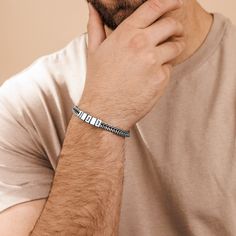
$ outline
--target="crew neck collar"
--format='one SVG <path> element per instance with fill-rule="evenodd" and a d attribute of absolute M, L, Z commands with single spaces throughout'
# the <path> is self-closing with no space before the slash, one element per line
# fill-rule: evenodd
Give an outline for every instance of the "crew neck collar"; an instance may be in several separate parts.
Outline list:
<path fill-rule="evenodd" d="M 213 21 L 210 29 L 203 43 L 202 44 L 191 56 L 181 63 L 174 66 L 172 73 L 172 77 L 177 77 L 180 75 L 182 76 L 190 73 L 199 67 L 205 62 L 208 60 L 208 59 L 212 54 L 220 43 L 225 33 L 227 27 L 230 22 L 230 20 L 221 14 L 219 13 L 212 13 L 213 17 Z M 86 32 L 84 33 L 85 37 L 86 49 L 88 48 L 88 33 Z"/>
<path fill-rule="evenodd" d="M 219 13 L 212 13 L 213 17 L 213 21 L 210 29 L 209 32 L 201 46 L 187 59 L 173 68 L 172 76 L 175 77 L 181 75 L 185 75 L 190 73 L 199 67 L 205 62 L 206 62 L 215 50 L 221 41 L 223 37 L 229 21 L 228 19 Z"/>

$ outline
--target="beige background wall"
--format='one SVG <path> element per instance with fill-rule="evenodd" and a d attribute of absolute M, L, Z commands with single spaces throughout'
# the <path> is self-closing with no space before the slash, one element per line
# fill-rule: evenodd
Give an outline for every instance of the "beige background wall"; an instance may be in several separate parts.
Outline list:
<path fill-rule="evenodd" d="M 40 56 L 53 52 L 63 47 L 71 40 L 86 30 L 86 23 L 88 18 L 87 13 L 87 7 L 86 0 L 49 0 L 42 0 L 38 1 L 34 0 L 0 0 L 0 84 L 6 79 L 25 68 Z M 224 1 L 222 0 L 199 0 L 208 10 L 221 12 L 232 19 L 232 20 L 236 25 L 236 15 L 234 14 L 236 7 L 236 0 L 230 0 Z"/>

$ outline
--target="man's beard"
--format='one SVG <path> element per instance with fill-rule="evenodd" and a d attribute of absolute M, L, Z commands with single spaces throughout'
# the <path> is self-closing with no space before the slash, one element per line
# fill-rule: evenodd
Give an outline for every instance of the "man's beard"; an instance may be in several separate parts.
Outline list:
<path fill-rule="evenodd" d="M 112 30 L 116 29 L 118 25 L 135 11 L 139 6 L 143 4 L 146 0 L 103 0 L 106 1 L 100 0 L 86 0 L 91 3 L 98 12 L 104 24 L 106 25 Z M 105 3 L 107 1 L 110 1 L 107 3 Z"/>

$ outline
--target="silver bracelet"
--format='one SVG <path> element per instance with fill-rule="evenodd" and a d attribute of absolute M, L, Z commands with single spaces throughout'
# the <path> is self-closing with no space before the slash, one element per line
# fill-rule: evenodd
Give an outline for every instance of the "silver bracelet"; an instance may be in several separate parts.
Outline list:
<path fill-rule="evenodd" d="M 82 120 L 96 127 L 105 129 L 106 130 L 116 134 L 123 137 L 130 137 L 130 131 L 126 131 L 108 124 L 102 121 L 102 120 L 95 117 L 94 117 L 88 113 L 85 112 L 81 110 L 78 106 L 74 105 L 72 109 L 72 111 L 74 114 L 75 115 Z"/>

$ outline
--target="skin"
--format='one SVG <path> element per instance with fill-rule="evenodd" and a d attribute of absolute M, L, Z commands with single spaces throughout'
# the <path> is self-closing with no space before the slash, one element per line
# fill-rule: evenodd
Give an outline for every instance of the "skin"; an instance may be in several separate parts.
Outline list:
<path fill-rule="evenodd" d="M 193 0 L 184 0 L 182 7 L 173 11 L 165 13 L 163 17 L 169 16 L 178 21 L 183 25 L 184 29 L 184 35 L 183 35 L 186 46 L 183 52 L 177 57 L 172 61 L 172 64 L 178 64 L 182 62 L 191 56 L 199 47 L 204 40 L 206 36 L 209 31 L 213 20 L 212 15 L 207 12 L 199 5 L 197 1 Z M 105 0 L 88 0 L 88 2 L 91 2 L 95 7 L 102 19 L 105 25 L 105 30 L 106 36 L 110 35 L 114 29 L 118 25 L 130 15 L 141 4 L 146 0 L 127 0 L 123 1 Z M 128 5 L 129 7 L 127 11 L 119 10 L 123 5 Z M 109 17 L 107 16 L 106 12 L 110 13 Z M 164 2 L 164 0 L 160 2 Z"/>
<path fill-rule="evenodd" d="M 126 16 L 122 22 L 114 30 L 104 27 L 101 16 L 94 8 L 90 6 L 88 28 L 89 40 L 87 77 L 83 95 L 78 105 L 81 109 L 89 112 L 109 123 L 127 130 L 148 113 L 163 94 L 170 78 L 172 65 L 181 62 L 193 54 L 202 43 L 210 28 L 212 17 L 208 14 L 193 0 L 186 0 L 182 5 L 176 0 L 148 0 L 140 6 L 130 15 Z M 49 198 L 16 205 L 6 210 L 0 215 L 0 236 L 16 235 L 20 236 L 31 235 L 118 235 L 118 230 L 125 163 L 124 150 L 125 139 L 109 132 L 91 126 L 72 116 L 68 126 Z M 130 61 L 136 62 L 126 69 Z M 102 0 L 108 4 L 112 0 Z"/>

